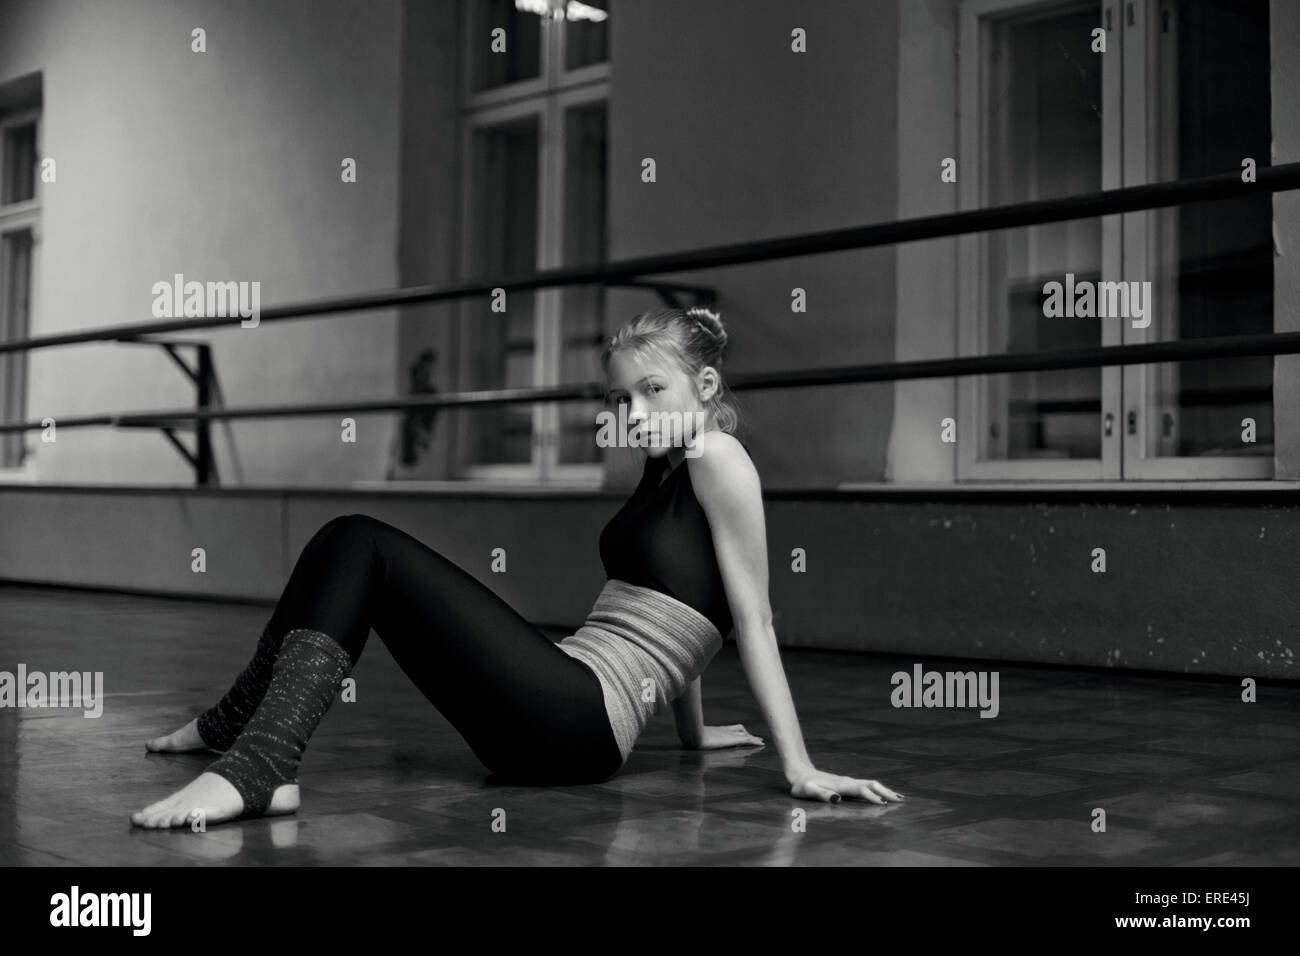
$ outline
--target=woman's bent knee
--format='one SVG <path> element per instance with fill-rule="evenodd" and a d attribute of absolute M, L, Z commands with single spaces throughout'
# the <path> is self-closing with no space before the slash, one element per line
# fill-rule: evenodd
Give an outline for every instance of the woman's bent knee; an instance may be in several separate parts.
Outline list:
<path fill-rule="evenodd" d="M 362 513 L 350 513 L 335 516 L 324 523 L 318 533 L 335 533 L 340 532 L 349 534 L 366 533 L 384 524 L 382 522 L 370 515 Z"/>

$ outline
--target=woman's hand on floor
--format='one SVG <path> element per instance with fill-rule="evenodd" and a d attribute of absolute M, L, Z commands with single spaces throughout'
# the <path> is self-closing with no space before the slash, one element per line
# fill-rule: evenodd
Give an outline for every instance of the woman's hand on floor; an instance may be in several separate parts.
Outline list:
<path fill-rule="evenodd" d="M 800 798 L 821 800 L 825 802 L 838 802 L 843 798 L 856 798 L 879 804 L 902 801 L 904 797 L 875 780 L 862 780 L 811 769 L 790 778 L 791 795 Z"/>
<path fill-rule="evenodd" d="M 700 742 L 695 749 L 720 749 L 739 746 L 750 745 L 763 746 L 764 742 L 761 738 L 754 736 L 747 732 L 742 724 L 719 726 L 704 726 Z"/>

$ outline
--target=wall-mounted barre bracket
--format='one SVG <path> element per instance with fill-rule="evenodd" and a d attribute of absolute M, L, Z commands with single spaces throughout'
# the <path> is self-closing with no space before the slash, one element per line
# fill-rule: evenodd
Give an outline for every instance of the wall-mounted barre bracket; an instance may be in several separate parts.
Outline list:
<path fill-rule="evenodd" d="M 117 427 L 139 427 L 158 428 L 194 470 L 196 487 L 217 487 L 219 482 L 211 445 L 211 419 L 200 418 L 189 422 L 170 420 L 139 421 L 130 423 L 117 422 Z M 190 380 L 196 391 L 196 410 L 201 411 L 209 408 L 215 384 L 215 378 L 210 344 L 204 341 L 166 340 L 139 335 L 117 337 L 114 341 L 125 344 L 142 344 L 160 346 Z M 195 432 L 194 451 L 190 452 L 174 433 L 179 427 Z M 195 363 L 192 367 L 177 351 L 178 347 L 195 348 Z"/>

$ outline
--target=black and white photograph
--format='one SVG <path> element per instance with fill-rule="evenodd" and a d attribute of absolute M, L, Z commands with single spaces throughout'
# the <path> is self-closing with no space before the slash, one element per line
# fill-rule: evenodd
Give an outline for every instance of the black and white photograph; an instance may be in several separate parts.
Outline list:
<path fill-rule="evenodd" d="M 424 868 L 565 873 L 594 868 L 835 869 L 861 887 L 929 872 L 958 894 L 1045 892 L 1049 872 L 1086 881 L 1053 933 L 1236 946 L 1270 931 L 1257 877 L 1300 860 L 1300 2 L 1265 0 L 0 0 L 0 877 L 43 889 L 4 922 L 83 941 L 170 936 L 168 891 L 269 893 L 279 867 L 342 872 L 349 884 L 416 885 Z"/>

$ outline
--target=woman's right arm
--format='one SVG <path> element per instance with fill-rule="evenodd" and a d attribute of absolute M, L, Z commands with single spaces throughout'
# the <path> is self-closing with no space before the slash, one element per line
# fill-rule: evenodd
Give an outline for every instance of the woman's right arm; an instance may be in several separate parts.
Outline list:
<path fill-rule="evenodd" d="M 679 737 L 685 749 L 719 749 L 745 745 L 763 745 L 763 740 L 749 733 L 742 725 L 706 726 L 703 721 L 700 681 L 698 676 L 672 705 Z"/>

